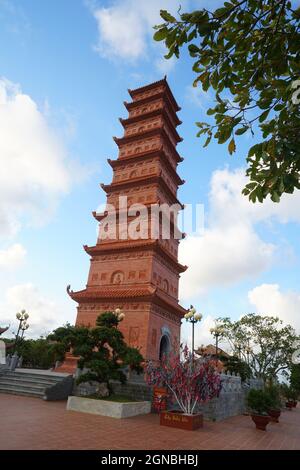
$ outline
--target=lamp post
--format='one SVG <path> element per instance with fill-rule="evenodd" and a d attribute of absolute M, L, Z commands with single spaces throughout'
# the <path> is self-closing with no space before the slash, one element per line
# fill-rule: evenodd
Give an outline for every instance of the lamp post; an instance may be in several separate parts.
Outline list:
<path fill-rule="evenodd" d="M 217 325 L 216 326 L 211 328 L 210 331 L 210 332 L 213 336 L 215 338 L 216 356 L 216 365 L 218 365 L 218 350 L 219 338 L 223 336 L 224 332 L 224 328 L 220 325 L 215 324 Z"/>
<path fill-rule="evenodd" d="M 15 341 L 13 352 L 13 356 L 15 354 L 16 348 L 17 345 L 20 337 L 20 332 L 22 332 L 21 335 L 21 340 L 22 340 L 24 336 L 24 332 L 29 328 L 29 324 L 27 322 L 28 317 L 29 319 L 29 314 L 25 311 L 27 310 L 21 310 L 23 311 L 17 313 L 16 316 L 16 318 L 19 322 L 18 328 L 16 336 Z"/>
<path fill-rule="evenodd" d="M 189 321 L 192 325 L 192 357 L 194 361 L 194 327 L 196 323 L 201 321 L 202 317 L 202 315 L 201 313 L 197 313 L 195 308 L 191 305 L 189 310 L 184 316 L 184 317 L 188 323 Z"/>

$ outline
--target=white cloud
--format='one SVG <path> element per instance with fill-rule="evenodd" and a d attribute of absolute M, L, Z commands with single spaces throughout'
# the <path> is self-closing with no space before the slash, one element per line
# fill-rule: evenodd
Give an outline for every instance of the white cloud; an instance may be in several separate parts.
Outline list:
<path fill-rule="evenodd" d="M 213 98 L 209 90 L 206 93 L 203 89 L 200 83 L 197 87 L 195 87 L 191 85 L 187 86 L 185 94 L 185 98 L 187 102 L 197 106 L 198 107 L 200 107 L 202 111 L 206 111 L 209 106 L 213 104 Z"/>
<path fill-rule="evenodd" d="M 300 292 L 292 291 L 293 290 L 282 292 L 278 284 L 261 284 L 248 292 L 248 297 L 249 301 L 254 307 L 257 313 L 273 316 L 277 316 L 286 323 L 292 325 L 300 334 Z"/>
<path fill-rule="evenodd" d="M 27 337 L 36 337 L 40 335 L 44 335 L 52 331 L 55 327 L 60 326 L 69 319 L 66 306 L 47 298 L 42 294 L 36 286 L 29 282 L 10 287 L 6 292 L 5 299 L 0 306 L 0 310 L 1 326 L 12 324 L 8 333 L 12 335 L 16 328 L 16 323 L 15 316 L 18 311 L 25 309 L 29 314 L 28 322 L 30 326 L 26 334 Z"/>
<path fill-rule="evenodd" d="M 23 262 L 26 256 L 26 251 L 24 247 L 20 244 L 18 243 L 13 244 L 13 245 L 6 249 L 0 250 L 0 269 L 13 269 L 20 266 Z"/>
<path fill-rule="evenodd" d="M 181 253 L 181 258 L 189 268 L 183 276 L 181 283 L 182 298 L 187 299 L 206 292 L 210 288 L 218 286 L 224 287 L 255 276 L 266 269 L 271 265 L 273 255 L 275 247 L 271 244 L 265 243 L 258 237 L 256 233 L 247 226 L 241 224 L 233 227 L 216 228 L 205 230 L 204 235 L 199 237 L 195 236 L 189 237 L 182 242 Z"/>
<path fill-rule="evenodd" d="M 58 198 L 69 190 L 72 182 L 73 172 L 69 167 L 66 150 L 62 142 L 54 131 L 49 126 L 43 113 L 38 109 L 37 105 L 31 97 L 21 91 L 20 87 L 2 78 L 0 82 L 0 163 L 1 167 L 0 180 L 0 236 L 10 236 L 16 234 L 24 220 L 31 223 L 42 223 L 51 215 L 56 206 Z"/>
<path fill-rule="evenodd" d="M 150 47 L 157 49 L 161 57 L 155 63 L 159 71 L 165 73 L 171 69 L 175 61 L 168 61 L 162 58 L 163 54 L 161 44 L 156 44 L 152 39 L 154 32 L 153 25 L 164 23 L 159 14 L 160 9 L 167 9 L 175 14 L 181 2 L 172 0 L 139 0 L 119 0 L 114 2 L 108 7 L 100 7 L 95 5 L 95 3 L 87 2 L 97 23 L 98 31 L 98 42 L 96 49 L 102 57 L 113 59 L 122 59 L 132 61 L 147 57 Z M 188 8 L 189 2 L 184 0 L 184 8 Z"/>
<path fill-rule="evenodd" d="M 229 286 L 246 279 L 253 278 L 272 266 L 276 254 L 280 252 L 279 247 L 265 241 L 256 230 L 256 224 L 260 223 L 269 224 L 273 222 L 286 223 L 291 221 L 300 222 L 299 206 L 300 202 L 300 190 L 292 195 L 285 195 L 279 205 L 267 200 L 264 204 L 252 204 L 241 193 L 246 181 L 243 169 L 233 171 L 225 170 L 216 170 L 212 175 L 207 218 L 208 222 L 203 234 L 199 236 L 189 236 L 180 244 L 180 258 L 182 263 L 189 266 L 181 281 L 181 299 L 187 299 L 205 293 L 209 288 Z M 287 252 L 287 247 L 283 248 Z"/>
<path fill-rule="evenodd" d="M 215 171 L 212 175 L 210 197 L 210 219 L 219 225 L 239 223 L 250 224 L 268 220 L 282 223 L 295 222 L 300 222 L 300 213 L 299 209 L 300 201 L 300 191 L 297 191 L 293 194 L 283 194 L 280 204 L 275 204 L 269 199 L 262 204 L 249 202 L 248 198 L 240 194 L 248 179 L 245 175 L 245 169 L 241 168 L 230 172 L 228 169 Z"/>

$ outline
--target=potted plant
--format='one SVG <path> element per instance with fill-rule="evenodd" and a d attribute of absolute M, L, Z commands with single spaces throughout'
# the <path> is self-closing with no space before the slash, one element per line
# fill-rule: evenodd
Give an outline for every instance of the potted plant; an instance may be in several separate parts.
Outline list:
<path fill-rule="evenodd" d="M 271 421 L 276 422 L 278 423 L 281 412 L 281 401 L 279 387 L 275 385 L 270 385 L 266 390 L 268 397 L 270 405 L 269 410 L 268 408 L 268 413 L 271 418 Z"/>
<path fill-rule="evenodd" d="M 266 391 L 262 390 L 251 389 L 248 394 L 247 399 L 247 403 L 251 411 L 251 417 L 256 426 L 256 430 L 257 429 L 265 431 L 267 425 L 270 421 L 270 417 L 268 413 L 271 404 L 270 399 Z"/>
<path fill-rule="evenodd" d="M 188 430 L 194 430 L 203 426 L 203 415 L 197 411 L 197 405 L 205 402 L 219 395 L 221 388 L 221 381 L 220 376 L 215 370 L 211 361 L 205 360 L 195 360 L 193 355 L 186 346 L 182 352 L 182 360 L 179 352 L 174 352 L 175 349 L 167 355 L 164 355 L 159 364 L 153 364 L 150 360 L 146 367 L 146 378 L 149 385 L 166 387 L 170 392 L 172 399 L 177 405 L 177 409 L 165 410 L 160 412 L 160 425 L 175 427 Z"/>
<path fill-rule="evenodd" d="M 297 406 L 297 398 L 298 394 L 296 390 L 295 390 L 290 386 L 286 385 L 288 384 L 283 384 L 282 387 L 283 396 L 285 397 L 286 403 L 286 408 L 287 408 L 291 410 L 292 408 Z"/>

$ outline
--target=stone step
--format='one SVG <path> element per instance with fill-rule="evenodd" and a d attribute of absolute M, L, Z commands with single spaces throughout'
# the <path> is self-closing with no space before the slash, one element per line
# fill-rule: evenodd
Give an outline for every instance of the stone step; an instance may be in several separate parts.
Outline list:
<path fill-rule="evenodd" d="M 55 384 L 60 382 L 62 380 L 60 379 L 56 379 L 40 377 L 25 376 L 9 375 L 5 374 L 5 375 L 0 376 L 0 384 L 2 380 L 9 380 L 13 382 L 27 382 L 44 384 L 46 386 L 55 385 Z"/>
<path fill-rule="evenodd" d="M 24 395 L 42 398 L 49 400 L 66 399 L 68 395 L 72 392 L 73 380 L 72 376 L 67 374 L 52 373 L 51 371 L 40 371 L 31 369 L 31 370 L 20 369 L 16 371 L 10 371 L 0 376 L 0 393 L 8 393 L 18 395 Z M 56 387 L 57 383 L 60 386 Z"/>
<path fill-rule="evenodd" d="M 53 386 L 53 384 L 52 383 L 48 384 L 38 382 L 28 381 L 17 381 L 9 379 L 1 378 L 0 381 L 0 388 L 7 386 L 9 386 L 17 388 L 21 387 L 28 388 L 32 388 L 37 389 L 43 391 L 47 388 Z"/>
<path fill-rule="evenodd" d="M 13 375 L 24 376 L 28 377 L 29 376 L 34 377 L 51 378 L 60 379 L 64 378 L 68 375 L 70 375 L 71 374 L 60 373 L 49 371 L 38 370 L 34 370 L 30 369 L 27 371 L 23 369 L 17 369 L 13 371 L 6 371 L 7 376 L 8 375 Z"/>
<path fill-rule="evenodd" d="M 18 395 L 23 395 L 32 396 L 36 397 L 43 398 L 44 394 L 44 390 L 43 389 L 39 389 L 19 386 L 17 387 L 13 385 L 4 385 L 4 384 L 0 386 L 0 393 L 6 393 Z"/>

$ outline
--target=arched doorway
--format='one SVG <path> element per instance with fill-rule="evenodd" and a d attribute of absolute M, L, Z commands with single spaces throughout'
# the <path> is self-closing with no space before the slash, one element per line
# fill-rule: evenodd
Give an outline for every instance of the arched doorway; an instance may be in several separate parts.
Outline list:
<path fill-rule="evenodd" d="M 170 340 L 168 336 L 167 335 L 163 335 L 161 338 L 160 343 L 159 356 L 159 360 L 161 360 L 163 356 L 168 354 L 170 351 Z"/>

